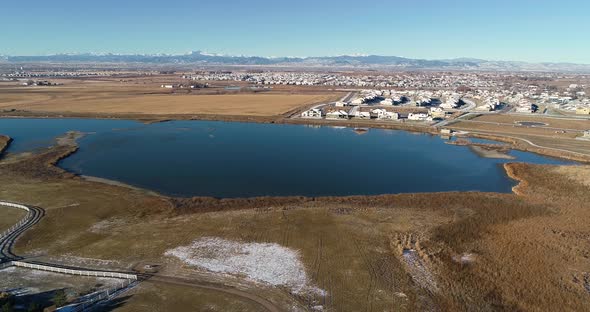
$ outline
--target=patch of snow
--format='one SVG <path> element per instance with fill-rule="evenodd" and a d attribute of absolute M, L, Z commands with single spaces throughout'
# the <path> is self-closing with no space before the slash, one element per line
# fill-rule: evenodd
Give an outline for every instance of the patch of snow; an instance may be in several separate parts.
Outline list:
<path fill-rule="evenodd" d="M 108 220 L 103 220 L 95 223 L 87 230 L 93 233 L 97 233 L 98 234 L 108 232 L 111 228 L 124 225 L 125 223 L 123 220 L 119 219 L 106 219 Z"/>
<path fill-rule="evenodd" d="M 416 251 L 412 249 L 403 251 L 403 258 L 408 268 L 408 270 L 412 278 L 419 286 L 432 292 L 437 292 L 438 288 L 434 278 L 429 270 Z"/>
<path fill-rule="evenodd" d="M 60 256 L 58 260 L 69 263 L 74 263 L 87 266 L 92 266 L 105 267 L 120 265 L 120 261 L 116 260 L 109 260 L 90 258 L 81 257 L 68 254 Z"/>
<path fill-rule="evenodd" d="M 7 273 L 11 273 L 15 272 L 17 268 L 13 266 L 10 266 L 1 270 L 0 271 L 1 272 Z"/>
<path fill-rule="evenodd" d="M 321 295 L 325 295 L 325 291 L 310 285 L 305 269 L 298 252 L 274 243 L 242 243 L 214 237 L 204 237 L 187 246 L 181 246 L 167 251 L 165 255 L 175 257 L 190 265 L 199 267 L 212 272 L 246 276 L 249 280 L 266 283 L 275 286 L 284 286 L 289 288 L 295 293 L 309 293 Z"/>
<path fill-rule="evenodd" d="M 452 256 L 454 257 L 451 258 L 456 262 L 462 264 L 469 264 L 475 262 L 476 257 L 474 254 L 470 253 L 462 253 L 464 254 Z"/>

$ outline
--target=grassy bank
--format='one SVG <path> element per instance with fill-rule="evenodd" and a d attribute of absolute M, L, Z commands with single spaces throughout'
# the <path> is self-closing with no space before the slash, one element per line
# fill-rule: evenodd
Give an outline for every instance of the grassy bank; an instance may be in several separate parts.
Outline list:
<path fill-rule="evenodd" d="M 12 140 L 10 137 L 4 135 L 0 135 L 0 156 L 1 156 L 3 152 L 7 149 L 9 145 Z"/>

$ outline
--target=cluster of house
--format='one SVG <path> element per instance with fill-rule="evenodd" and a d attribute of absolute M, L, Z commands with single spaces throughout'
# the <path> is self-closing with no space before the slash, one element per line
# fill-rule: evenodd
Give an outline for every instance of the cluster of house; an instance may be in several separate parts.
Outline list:
<path fill-rule="evenodd" d="M 341 109 L 334 109 L 325 111 L 325 109 L 315 108 L 305 111 L 301 114 L 301 118 L 318 119 L 340 120 L 355 119 L 361 119 L 396 120 L 405 119 L 413 121 L 431 121 L 437 118 L 443 118 L 446 116 L 446 112 L 442 109 L 437 107 L 433 107 L 427 112 L 411 112 L 406 117 L 397 112 L 393 112 L 383 108 L 377 108 L 366 111 L 361 110 L 359 106 L 352 106 L 349 110 Z"/>
<path fill-rule="evenodd" d="M 18 80 L 20 85 L 25 86 L 55 86 L 60 85 L 60 84 L 52 82 L 45 80 L 40 81 L 25 79 L 20 79 L 20 78 L 16 80 Z"/>
<path fill-rule="evenodd" d="M 505 101 L 515 106 L 517 112 L 535 112 L 538 108 L 540 104 L 552 109 L 572 112 L 579 114 L 590 114 L 590 99 L 585 92 L 587 85 L 577 84 L 571 84 L 564 89 L 555 87 L 551 88 L 541 88 L 535 85 L 521 86 L 518 88 L 513 88 L 512 93 L 506 96 Z M 570 79 L 573 77 L 560 77 Z"/>
<path fill-rule="evenodd" d="M 481 105 L 476 107 L 476 110 L 483 111 L 494 111 L 500 106 L 500 102 L 498 98 L 492 97 L 486 97 L 482 99 L 481 100 Z"/>
<path fill-rule="evenodd" d="M 17 70 L 7 73 L 1 73 L 0 77 L 10 80 L 16 80 L 20 78 L 28 78 L 26 79 L 35 78 L 71 78 L 90 77 L 105 76 L 109 76 L 113 73 L 106 71 L 82 71 L 84 70 L 76 71 L 30 71 L 24 70 L 21 66 L 21 70 Z"/>
<path fill-rule="evenodd" d="M 566 88 L 557 88 L 534 82 L 552 81 L 563 79 L 573 80 L 577 77 L 548 73 L 476 73 L 460 72 L 456 73 L 410 72 L 372 75 L 348 73 L 288 72 L 213 72 L 196 74 L 189 77 L 196 80 L 227 80 L 244 81 L 256 84 L 271 85 L 275 84 L 288 85 L 350 87 L 373 89 L 381 89 L 363 93 L 351 102 L 355 105 L 374 103 L 379 98 L 379 105 L 397 105 L 409 102 L 418 106 L 432 106 L 432 99 L 442 100 L 439 106 L 447 110 L 455 109 L 461 105 L 461 99 L 468 99 L 477 105 L 477 111 L 495 111 L 502 102 L 514 106 L 518 112 L 534 112 L 539 105 L 549 106 L 553 108 L 585 114 L 590 106 L 590 98 L 586 96 L 587 85 L 571 84 Z"/>
<path fill-rule="evenodd" d="M 401 104 L 404 100 L 401 95 L 396 95 L 395 90 L 362 90 L 357 97 L 350 102 L 350 105 L 359 105 L 372 103 L 378 101 L 380 105 L 388 105 Z M 343 105 L 343 103 L 339 103 L 339 105 Z"/>
<path fill-rule="evenodd" d="M 256 84 L 275 85 L 331 86 L 340 87 L 404 88 L 425 89 L 441 89 L 465 86 L 473 88 L 497 88 L 499 84 L 497 80 L 484 73 L 479 74 L 473 73 L 423 73 L 413 72 L 385 75 L 361 75 L 338 73 L 294 72 L 278 72 L 270 71 L 268 72 L 203 72 L 182 76 L 190 79 L 197 80 L 238 81 L 243 81 Z"/>
<path fill-rule="evenodd" d="M 394 120 L 398 120 L 401 116 L 396 112 L 390 112 L 384 109 L 379 108 L 368 111 L 361 111 L 358 106 L 353 106 L 350 110 L 338 109 L 325 112 L 321 109 L 317 108 L 313 108 L 302 113 L 301 117 L 305 118 L 320 119 L 324 118 L 333 120 L 350 119 L 354 118 L 361 119 L 371 119 Z"/>
<path fill-rule="evenodd" d="M 186 88 L 189 89 L 193 89 L 208 88 L 210 84 L 206 83 L 200 83 L 194 82 L 192 83 L 187 83 L 167 84 L 163 84 L 162 83 L 161 88 L 170 89 L 182 89 Z"/>

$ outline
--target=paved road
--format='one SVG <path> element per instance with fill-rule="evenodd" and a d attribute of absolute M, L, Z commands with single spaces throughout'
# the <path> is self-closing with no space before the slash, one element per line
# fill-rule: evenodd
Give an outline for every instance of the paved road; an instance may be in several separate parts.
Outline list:
<path fill-rule="evenodd" d="M 353 92 L 350 92 L 341 99 L 340 102 L 347 102 L 351 101 L 353 97 L 354 97 L 359 93 L 355 91 L 351 91 Z"/>
<path fill-rule="evenodd" d="M 27 215 L 23 219 L 22 224 L 11 232 L 4 236 L 0 238 L 0 262 L 16 260 L 21 260 L 22 258 L 15 255 L 12 251 L 13 246 L 16 240 L 20 235 L 33 226 L 39 222 L 46 212 L 42 208 L 31 206 L 25 206 L 29 208 Z M 17 208 L 11 207 L 10 209 L 19 209 Z"/>

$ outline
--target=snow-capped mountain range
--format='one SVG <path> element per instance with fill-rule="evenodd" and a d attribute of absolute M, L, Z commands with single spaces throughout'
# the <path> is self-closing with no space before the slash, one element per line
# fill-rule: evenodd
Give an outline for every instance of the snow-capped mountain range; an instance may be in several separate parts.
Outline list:
<path fill-rule="evenodd" d="M 191 53 L 174 55 L 168 54 L 124 54 L 102 53 L 74 53 L 39 56 L 0 56 L 0 62 L 17 63 L 47 62 L 54 63 L 131 63 L 154 64 L 184 64 L 207 65 L 245 65 L 254 66 L 258 65 L 271 66 L 321 67 L 382 69 L 429 70 L 468 70 L 491 71 L 536 71 L 559 72 L 577 72 L 590 73 L 590 64 L 556 63 L 533 63 L 513 61 L 493 61 L 469 58 L 462 58 L 439 60 L 416 59 L 396 56 L 362 55 L 350 55 L 315 57 L 272 57 L 250 56 L 236 56 L 196 51 Z"/>

